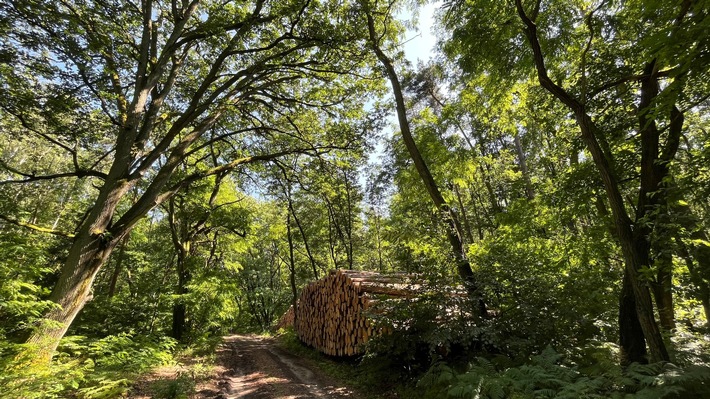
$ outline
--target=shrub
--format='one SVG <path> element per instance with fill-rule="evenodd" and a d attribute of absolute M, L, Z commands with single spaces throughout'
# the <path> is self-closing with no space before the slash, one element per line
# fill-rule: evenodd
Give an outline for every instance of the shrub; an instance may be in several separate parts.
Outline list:
<path fill-rule="evenodd" d="M 139 373 L 144 372 L 157 365 L 174 362 L 172 352 L 175 347 L 175 341 L 169 338 L 160 338 L 134 337 L 128 334 L 118 334 L 99 339 L 89 339 L 79 336 L 68 336 L 63 339 L 58 349 L 58 353 L 51 365 L 45 367 L 29 366 L 21 366 L 16 357 L 23 345 L 6 345 L 0 359 L 0 390 L 6 398 L 65 398 L 70 396 L 86 399 L 104 399 L 117 397 L 128 392 L 132 381 Z"/>
<path fill-rule="evenodd" d="M 563 357 L 550 348 L 546 348 L 540 355 L 534 357 L 527 363 L 520 366 L 500 369 L 494 362 L 479 357 L 462 373 L 443 363 L 435 364 L 417 384 L 425 397 L 438 398 L 444 397 L 455 398 L 488 398 L 492 399 L 515 398 L 547 398 L 566 399 L 589 398 L 662 398 L 673 399 L 710 397 L 710 367 L 696 365 L 682 368 L 670 363 L 658 363 L 646 365 L 634 364 L 624 370 L 618 367 L 613 367 L 600 374 L 584 374 L 571 365 L 561 364 Z"/>

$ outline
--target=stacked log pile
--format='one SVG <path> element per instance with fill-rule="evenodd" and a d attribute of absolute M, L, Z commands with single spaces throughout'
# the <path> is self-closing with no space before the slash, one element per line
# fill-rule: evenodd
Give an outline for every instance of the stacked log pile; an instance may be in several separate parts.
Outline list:
<path fill-rule="evenodd" d="M 279 319 L 276 324 L 273 328 L 274 331 L 277 331 L 282 328 L 286 328 L 294 325 L 294 316 L 295 314 L 293 305 L 288 308 L 288 309 Z"/>
<path fill-rule="evenodd" d="M 415 297 L 422 288 L 412 281 L 412 275 L 404 274 L 381 274 L 370 272 L 347 270 L 338 270 L 332 272 L 327 276 L 306 286 L 302 291 L 295 314 L 294 328 L 299 339 L 303 342 L 326 354 L 334 356 L 351 356 L 362 352 L 363 346 L 374 333 L 373 328 L 365 313 L 376 301 L 378 297 Z"/>

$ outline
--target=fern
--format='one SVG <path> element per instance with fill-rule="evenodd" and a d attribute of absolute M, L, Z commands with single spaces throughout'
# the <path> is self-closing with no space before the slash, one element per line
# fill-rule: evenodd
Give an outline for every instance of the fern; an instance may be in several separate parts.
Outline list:
<path fill-rule="evenodd" d="M 98 381 L 98 385 L 91 386 L 86 388 L 80 389 L 78 391 L 81 397 L 95 399 L 109 399 L 118 397 L 124 394 L 128 391 L 130 385 L 130 381 L 124 378 L 115 380 L 111 379 L 102 379 Z"/>
<path fill-rule="evenodd" d="M 625 370 L 615 367 L 600 375 L 587 375 L 572 367 L 560 364 L 562 357 L 551 349 L 546 349 L 543 353 L 532 358 L 530 363 L 498 371 L 492 361 L 480 357 L 475 360 L 464 373 L 456 373 L 450 367 L 440 364 L 432 368 L 419 383 L 427 385 L 432 397 L 443 397 L 442 393 L 451 398 L 481 398 L 492 399 L 515 398 L 592 399 L 610 398 L 629 399 L 667 399 L 710 398 L 710 367 L 702 366 L 691 366 L 682 368 L 670 363 L 633 364 Z M 435 371 L 436 378 L 431 374 Z"/>
<path fill-rule="evenodd" d="M 477 357 L 476 359 L 477 365 L 485 371 L 486 375 L 492 376 L 496 373 L 496 369 L 494 364 L 492 362 L 485 358 L 481 357 Z"/>
<path fill-rule="evenodd" d="M 135 338 L 127 333 L 96 340 L 90 340 L 82 336 L 69 336 L 62 340 L 59 349 L 59 353 L 51 366 L 41 369 L 34 367 L 17 367 L 12 360 L 17 348 L 8 348 L 2 351 L 0 362 L 0 395 L 4 398 L 21 398 L 25 399 L 78 397 L 84 399 L 103 399 L 119 397 L 125 394 L 130 387 L 130 382 L 138 374 L 158 364 L 166 364 L 173 361 L 171 351 L 175 345 L 175 340 L 165 339 L 158 341 L 146 338 Z"/>

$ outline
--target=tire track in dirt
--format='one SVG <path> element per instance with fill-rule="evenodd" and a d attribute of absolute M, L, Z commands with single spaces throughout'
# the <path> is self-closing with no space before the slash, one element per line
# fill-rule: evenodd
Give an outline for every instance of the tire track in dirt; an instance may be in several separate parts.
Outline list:
<path fill-rule="evenodd" d="M 224 342 L 217 351 L 220 377 L 198 387 L 197 399 L 294 399 L 317 398 L 341 398 L 358 399 L 357 395 L 350 389 L 324 375 L 307 362 L 284 351 L 277 346 L 273 338 L 250 335 L 232 335 L 224 338 Z"/>

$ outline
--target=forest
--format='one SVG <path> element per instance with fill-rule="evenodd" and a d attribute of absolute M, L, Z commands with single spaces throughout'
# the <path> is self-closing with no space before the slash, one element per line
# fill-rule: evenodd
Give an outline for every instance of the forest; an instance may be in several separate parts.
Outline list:
<path fill-rule="evenodd" d="M 310 351 L 289 328 L 275 330 L 276 323 L 309 285 L 338 270 L 414 276 L 427 287 L 416 296 L 382 297 L 368 316 L 377 332 L 358 355 L 344 359 L 321 358 L 374 398 L 709 398 L 710 387 L 710 0 L 449 0 L 437 4 L 433 18 L 437 43 L 431 60 L 414 64 L 404 57 L 405 39 L 426 2 L 395 0 L 7 0 L 0 3 L 0 398 L 130 398 L 138 382 L 156 367 L 194 359 L 191 371 L 153 390 L 153 398 L 193 398 L 196 381 L 208 374 L 222 337 L 233 333 L 272 334 L 299 351 Z"/>

